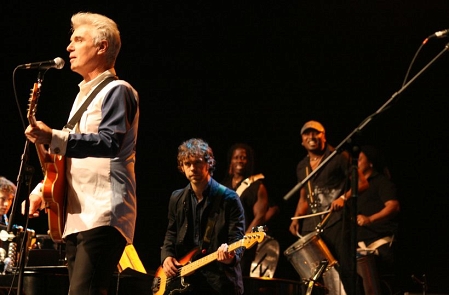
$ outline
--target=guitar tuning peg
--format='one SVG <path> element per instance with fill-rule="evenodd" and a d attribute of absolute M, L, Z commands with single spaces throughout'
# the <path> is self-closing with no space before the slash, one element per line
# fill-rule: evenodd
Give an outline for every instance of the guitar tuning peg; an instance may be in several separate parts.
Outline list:
<path fill-rule="evenodd" d="M 252 230 L 253 233 L 258 232 L 265 232 L 267 230 L 267 226 L 265 225 L 263 226 L 261 226 L 253 227 Z"/>

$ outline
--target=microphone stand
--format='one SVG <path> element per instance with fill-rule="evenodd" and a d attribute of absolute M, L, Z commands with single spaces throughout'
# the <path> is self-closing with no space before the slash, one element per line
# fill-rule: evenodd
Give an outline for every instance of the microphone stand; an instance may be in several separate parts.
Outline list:
<path fill-rule="evenodd" d="M 29 158 L 29 142 L 27 139 L 25 143 L 24 151 L 21 158 L 21 163 L 17 180 L 17 186 L 16 196 L 13 201 L 11 208 L 11 212 L 9 218 L 9 222 L 7 226 L 7 233 L 12 233 L 12 227 L 14 224 L 15 214 L 17 211 L 17 207 L 20 202 L 18 196 L 20 196 L 20 189 L 23 182 L 28 188 L 28 194 L 29 196 L 31 182 L 34 172 L 34 168 L 28 164 Z M 16 266 L 16 273 L 18 270 L 17 294 L 22 294 L 21 292 L 23 284 L 23 276 L 26 259 L 26 248 L 28 236 L 28 226 L 25 226 L 24 232 L 18 234 L 13 239 L 17 238 L 20 242 L 20 246 L 18 243 L 18 253 L 15 254 L 13 267 Z M 25 213 L 26 218 L 28 221 L 29 205 L 29 199 L 27 196 L 25 199 Z M 13 286 L 15 276 L 14 274 L 11 286 Z M 18 264 L 15 266 L 18 257 Z"/>
<path fill-rule="evenodd" d="M 348 136 L 344 138 L 331 154 L 325 159 L 300 182 L 293 187 L 283 198 L 283 199 L 287 201 L 315 175 L 325 165 L 338 153 L 340 153 L 344 146 L 348 144 L 353 146 L 351 154 L 357 158 L 352 161 L 354 168 L 352 174 L 351 186 L 352 192 L 352 201 L 351 232 L 351 244 L 350 249 L 353 254 L 353 261 L 356 261 L 356 243 L 357 239 L 356 235 L 357 229 L 356 221 L 357 213 L 358 181 L 357 164 L 359 151 L 357 145 L 353 145 L 353 136 L 361 133 L 361 131 L 367 124 L 371 122 L 373 118 L 382 113 L 395 99 L 399 95 L 405 90 L 428 68 L 447 51 L 449 51 L 449 42 L 440 53 L 439 53 L 426 65 L 411 79 L 396 92 L 374 113 L 365 118 Z M 350 295 L 356 295 L 356 283 L 357 279 L 356 270 L 356 264 L 355 264 L 352 271 L 353 275 L 351 289 L 348 293 Z"/>
<path fill-rule="evenodd" d="M 360 147 L 356 144 L 352 144 L 351 171 L 351 183 L 350 220 L 350 253 L 352 253 L 352 260 L 350 272 L 351 276 L 350 286 L 350 290 L 349 294 L 353 295 L 357 294 L 357 221 L 357 212 L 358 190 L 358 160 L 360 151 Z"/>
<path fill-rule="evenodd" d="M 35 170 L 34 168 L 28 164 L 29 160 L 29 151 L 30 143 L 27 139 L 25 143 L 24 151 L 21 158 L 21 163 L 17 180 L 17 186 L 16 196 L 13 201 L 11 208 L 11 213 L 9 218 L 9 222 L 7 226 L 7 232 L 10 233 L 14 224 L 15 213 L 17 212 L 17 207 L 20 203 L 17 196 L 20 196 L 20 190 L 22 182 L 24 181 L 28 189 L 28 194 L 24 199 L 25 203 L 25 207 L 24 214 L 26 217 L 26 225 L 24 228 L 20 242 L 18 254 L 16 254 L 16 257 L 19 257 L 18 262 L 16 269 L 18 273 L 17 294 L 22 294 L 23 278 L 24 271 L 27 258 L 27 251 L 28 231 L 29 209 L 30 204 L 29 201 L 29 197 L 32 178 Z M 37 79 L 37 84 L 40 85 L 42 84 L 44 74 L 39 71 Z M 20 239 L 20 233 L 19 236 Z"/>

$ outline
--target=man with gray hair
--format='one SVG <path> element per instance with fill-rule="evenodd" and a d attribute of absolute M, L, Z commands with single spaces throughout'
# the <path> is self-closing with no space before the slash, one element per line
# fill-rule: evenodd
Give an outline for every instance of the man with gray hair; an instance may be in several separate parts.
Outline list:
<path fill-rule="evenodd" d="M 66 168 L 63 172 L 67 182 L 67 203 L 65 228 L 62 237 L 66 244 L 66 254 L 70 282 L 69 295 L 107 295 L 113 273 L 116 269 L 126 245 L 133 242 L 136 218 L 136 181 L 134 168 L 139 115 L 139 102 L 138 93 L 128 82 L 118 79 L 114 66 L 121 44 L 120 33 L 115 22 L 106 16 L 87 12 L 80 12 L 71 17 L 72 33 L 67 50 L 69 54 L 71 70 L 81 75 L 83 79 L 79 85 L 80 90 L 72 106 L 70 118 L 81 116 L 71 124 L 67 124 L 63 130 L 52 129 L 40 121 L 27 127 L 25 134 L 28 140 L 36 144 L 49 145 L 49 154 L 65 156 Z M 44 207 L 42 197 L 46 187 L 41 184 L 31 192 L 29 214 L 34 217 Z M 21 212 L 25 212 L 24 204 Z"/>

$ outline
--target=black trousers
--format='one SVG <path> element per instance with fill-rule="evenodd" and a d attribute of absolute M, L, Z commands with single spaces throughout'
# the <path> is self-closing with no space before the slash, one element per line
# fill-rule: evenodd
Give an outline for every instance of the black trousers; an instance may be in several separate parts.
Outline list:
<path fill-rule="evenodd" d="M 108 226 L 100 227 L 70 235 L 66 239 L 66 255 L 68 263 L 68 270 L 70 286 L 69 289 L 69 295 L 107 295 L 112 277 L 126 245 L 126 240 L 116 228 Z"/>

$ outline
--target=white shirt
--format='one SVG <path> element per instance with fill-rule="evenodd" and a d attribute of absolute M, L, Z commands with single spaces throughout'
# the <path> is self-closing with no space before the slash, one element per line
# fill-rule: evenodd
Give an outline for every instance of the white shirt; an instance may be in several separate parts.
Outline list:
<path fill-rule="evenodd" d="M 118 229 L 126 239 L 128 243 L 132 243 L 134 235 L 136 216 L 136 187 L 134 167 L 139 114 L 138 107 L 138 95 L 131 85 L 122 80 L 115 80 L 106 85 L 96 96 L 83 114 L 79 122 L 70 133 L 60 130 L 53 130 L 50 152 L 66 156 L 66 176 L 68 185 L 67 200 L 67 217 L 63 237 L 75 233 L 102 226 L 112 226 Z M 76 112 L 78 108 L 96 86 L 109 76 L 114 76 L 115 72 L 112 69 L 103 73 L 88 83 L 79 83 L 80 91 L 71 109 L 70 118 Z"/>

